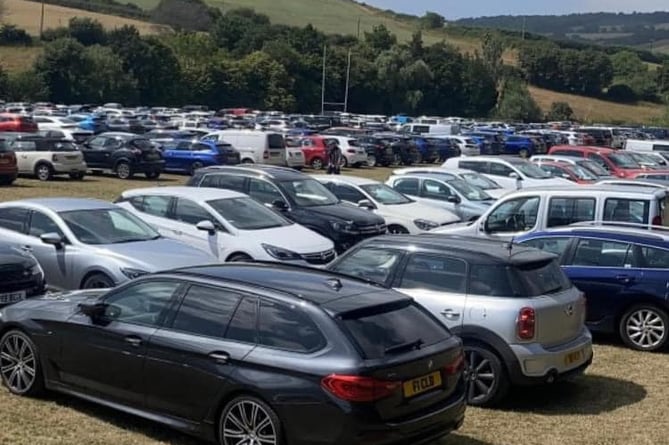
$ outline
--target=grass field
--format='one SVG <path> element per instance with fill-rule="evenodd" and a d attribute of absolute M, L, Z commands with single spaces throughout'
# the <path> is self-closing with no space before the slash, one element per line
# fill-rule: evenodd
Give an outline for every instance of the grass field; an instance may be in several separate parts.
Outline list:
<path fill-rule="evenodd" d="M 0 66 L 6 71 L 11 72 L 24 71 L 30 68 L 35 60 L 42 50 L 41 46 L 23 47 L 16 47 L 0 46 Z"/>
<path fill-rule="evenodd" d="M 666 380 L 666 371 L 669 361 L 666 353 L 652 354 L 636 352 L 602 339 L 595 347 L 595 361 L 586 375 L 572 382 L 559 383 L 555 386 L 515 391 L 503 406 L 493 410 L 469 408 L 464 426 L 461 430 L 442 441 L 438 445 L 521 445 L 530 443 L 549 445 L 657 445 L 667 443 L 665 423 L 669 415 L 669 387 Z M 5 389 L 0 389 L 0 445 L 201 445 L 205 444 L 162 426 L 68 397 L 52 394 L 42 399 L 27 399 L 10 396 Z M 69 196 L 92 197 L 110 200 L 126 189 L 156 185 L 156 181 L 143 180 L 123 181 L 108 177 L 87 177 L 82 183 L 63 180 L 44 183 L 29 179 L 20 179 L 14 186 L 0 188 L 0 201 L 40 196 Z M 390 174 L 390 169 L 352 169 L 344 172 L 383 180 Z M 187 178 L 183 176 L 166 175 L 157 182 L 163 185 L 183 184 Z"/>

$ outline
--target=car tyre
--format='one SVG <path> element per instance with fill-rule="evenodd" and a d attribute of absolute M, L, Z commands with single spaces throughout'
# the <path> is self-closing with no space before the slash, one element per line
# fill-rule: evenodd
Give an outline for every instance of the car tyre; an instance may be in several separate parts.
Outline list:
<path fill-rule="evenodd" d="M 527 159 L 529 156 L 529 151 L 526 149 L 521 149 L 519 152 L 519 156 L 524 159 Z"/>
<path fill-rule="evenodd" d="M 315 170 L 319 170 L 323 169 L 324 164 L 322 159 L 318 158 L 314 158 L 311 162 L 311 168 Z"/>
<path fill-rule="evenodd" d="M 656 351 L 662 349 L 667 343 L 669 336 L 669 317 L 665 311 L 653 305 L 637 305 L 630 308 L 621 318 L 619 325 L 619 333 L 622 340 L 626 346 L 639 351 Z"/>
<path fill-rule="evenodd" d="M 157 179 L 160 177 L 161 173 L 162 172 L 156 171 L 153 171 L 145 173 L 146 178 L 149 179 Z"/>
<path fill-rule="evenodd" d="M 474 406 L 479 406 L 486 407 L 493 406 L 500 402 L 507 394 L 510 387 L 510 383 L 503 365 L 497 354 L 487 346 L 471 343 L 465 343 L 464 350 L 466 360 L 465 373 L 467 404 Z"/>
<path fill-rule="evenodd" d="M 83 180 L 85 176 L 85 173 L 81 172 L 76 172 L 78 173 L 70 173 L 69 176 L 71 179 L 76 180 Z"/>
<path fill-rule="evenodd" d="M 20 330 L 14 329 L 6 333 L 0 341 L 0 372 L 3 383 L 12 394 L 24 396 L 36 396 L 44 392 L 45 388 L 43 375 L 39 358 L 39 352 L 37 347 L 29 336 Z"/>
<path fill-rule="evenodd" d="M 191 165 L 190 174 L 193 175 L 194 175 L 196 171 L 204 167 L 204 165 L 202 162 L 196 161 Z"/>
<path fill-rule="evenodd" d="M 35 167 L 35 176 L 41 181 L 50 181 L 53 177 L 53 168 L 49 164 L 41 162 L 43 163 L 38 163 Z"/>
<path fill-rule="evenodd" d="M 375 155 L 373 154 L 368 154 L 366 163 L 367 167 L 375 167 L 377 164 L 377 160 Z"/>
<path fill-rule="evenodd" d="M 130 179 L 134 176 L 133 175 L 132 168 L 128 162 L 122 161 L 117 164 L 115 169 L 117 178 L 125 180 Z"/>
<path fill-rule="evenodd" d="M 238 254 L 234 254 L 229 257 L 228 256 L 227 262 L 250 262 L 254 260 L 248 255 L 241 253 L 236 253 Z"/>
<path fill-rule="evenodd" d="M 398 225 L 392 225 L 387 228 L 389 234 L 408 234 L 410 233 L 405 227 Z"/>
<path fill-rule="evenodd" d="M 82 284 L 82 289 L 90 289 L 111 288 L 115 285 L 114 281 L 104 273 L 94 273 L 87 277 Z"/>
<path fill-rule="evenodd" d="M 270 445 L 285 445 L 282 436 L 283 432 L 280 420 L 276 413 L 268 404 L 257 398 L 249 396 L 240 396 L 227 403 L 220 416 L 218 428 L 218 440 L 220 445 L 231 445 L 242 443 Z"/>

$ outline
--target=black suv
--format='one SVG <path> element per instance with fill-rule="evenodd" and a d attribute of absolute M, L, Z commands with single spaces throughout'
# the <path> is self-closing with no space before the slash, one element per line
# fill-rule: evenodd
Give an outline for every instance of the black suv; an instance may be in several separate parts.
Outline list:
<path fill-rule="evenodd" d="M 227 167 L 215 166 L 198 169 L 186 185 L 192 186 L 220 188 L 237 191 L 248 195 L 281 212 L 290 219 L 332 240 L 339 254 L 363 239 L 386 233 L 385 219 L 369 211 L 341 201 L 320 183 L 308 175 L 289 168 L 257 164 L 250 166 L 237 166 Z"/>
<path fill-rule="evenodd" d="M 45 291 L 45 284 L 44 273 L 35 258 L 27 252 L 7 244 L 0 244 L 0 307 L 9 304 L 31 297 L 43 294 Z"/>
<path fill-rule="evenodd" d="M 116 132 L 107 132 L 95 136 L 84 142 L 81 149 L 89 169 L 95 172 L 105 170 L 114 172 L 121 179 L 130 179 L 135 173 L 144 173 L 148 179 L 157 179 L 164 169 L 165 163 L 160 150 L 146 138 L 135 134 Z"/>

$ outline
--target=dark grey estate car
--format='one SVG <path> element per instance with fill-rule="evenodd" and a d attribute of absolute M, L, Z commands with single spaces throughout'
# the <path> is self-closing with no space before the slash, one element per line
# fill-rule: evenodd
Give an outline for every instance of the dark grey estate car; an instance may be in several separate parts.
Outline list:
<path fill-rule="evenodd" d="M 46 388 L 83 398 L 156 421 L 224 445 L 417 444 L 437 439 L 462 425 L 465 409 L 462 343 L 431 315 L 410 298 L 381 286 L 330 272 L 293 266 L 239 263 L 232 265 L 203 266 L 144 276 L 117 289 L 79 291 L 23 301 L 0 311 L 0 372 L 3 382 L 14 395 L 34 395 Z"/>

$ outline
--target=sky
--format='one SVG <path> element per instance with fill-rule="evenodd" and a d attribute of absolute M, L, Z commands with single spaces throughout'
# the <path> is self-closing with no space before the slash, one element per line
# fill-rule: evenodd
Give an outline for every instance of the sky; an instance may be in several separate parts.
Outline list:
<path fill-rule="evenodd" d="M 426 11 L 434 11 L 444 16 L 448 20 L 467 17 L 474 17 L 498 15 L 534 15 L 565 14 L 581 12 L 634 12 L 669 11 L 669 0 L 527 0 L 423 0 L 363 0 L 367 3 L 385 9 L 389 9 L 410 14 L 421 15 Z"/>

